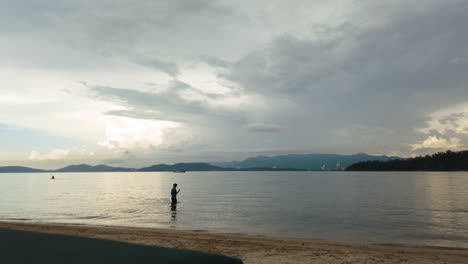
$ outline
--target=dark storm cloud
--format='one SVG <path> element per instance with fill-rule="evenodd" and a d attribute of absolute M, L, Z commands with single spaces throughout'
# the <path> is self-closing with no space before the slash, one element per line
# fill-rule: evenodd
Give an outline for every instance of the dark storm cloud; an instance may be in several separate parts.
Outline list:
<path fill-rule="evenodd" d="M 224 50 L 222 44 L 234 41 L 220 38 L 227 33 L 239 29 L 228 26 L 241 21 L 243 15 L 224 2 L 207 0 L 191 0 L 155 1 L 138 0 L 62 1 L 57 0 L 33 1 L 19 0 L 0 3 L 0 32 L 3 36 L 5 48 L 9 47 L 10 51 L 1 55 L 8 64 L 30 65 L 34 64 L 49 67 L 69 68 L 74 66 L 85 67 L 86 63 L 102 65 L 102 58 L 122 58 L 132 61 L 137 61 L 144 57 L 157 59 L 142 60 L 145 64 L 154 66 L 172 75 L 178 72 L 172 61 L 181 57 L 188 57 L 194 54 L 219 53 Z M 209 46 L 205 44 L 218 40 L 219 45 Z M 21 57 L 30 55 L 28 59 Z M 164 59 L 158 59 L 162 54 Z"/>
<path fill-rule="evenodd" d="M 464 33 L 468 16 L 468 2 L 453 2 L 436 8 L 429 8 L 422 12 L 399 14 L 389 23 L 375 28 L 350 24 L 324 30 L 314 39 L 287 34 L 275 39 L 266 48 L 255 51 L 238 61 L 225 77 L 240 84 L 249 91 L 260 93 L 273 98 L 286 98 L 298 107 L 304 113 L 313 113 L 307 116 L 296 111 L 287 119 L 297 128 L 299 123 L 320 124 L 321 130 L 325 131 L 355 123 L 370 128 L 380 127 L 399 132 L 398 137 L 404 140 L 412 140 L 414 129 L 423 126 L 430 113 L 439 109 L 467 101 L 468 63 L 458 59 L 456 65 L 450 63 L 454 58 L 464 58 L 468 56 L 468 35 Z M 381 140 L 389 139 L 396 140 L 391 134 Z"/>
<path fill-rule="evenodd" d="M 188 84 L 182 82 L 174 81 L 171 86 L 167 91 L 158 93 L 138 91 L 130 89 L 117 88 L 102 86 L 95 86 L 87 85 L 92 92 L 94 97 L 99 100 L 117 103 L 128 108 L 127 110 L 117 110 L 105 112 L 109 115 L 145 119 L 176 121 L 193 123 L 220 122 L 220 120 L 235 122 L 239 122 L 244 119 L 245 112 L 239 111 L 232 111 L 221 109 L 214 109 L 202 101 L 192 101 L 183 98 L 177 93 L 184 90 L 195 91 L 199 94 L 208 98 L 217 99 L 223 99 L 223 95 L 206 94 L 196 90 Z"/>
<path fill-rule="evenodd" d="M 24 29 L 37 27 L 45 25 L 54 26 L 51 30 L 64 26 L 71 26 L 72 22 L 78 22 L 77 19 L 85 24 L 74 26 L 89 26 L 91 23 L 98 28 L 102 26 L 112 26 L 117 30 L 141 26 L 178 27 L 184 24 L 179 22 L 189 21 L 194 17 L 213 16 L 217 17 L 224 16 L 238 16 L 235 10 L 229 6 L 219 1 L 209 0 L 182 0 L 160 1 L 132 0 L 125 0 L 71 1 L 49 0 L 39 1 L 18 0 L 16 1 L 4 1 L 1 3 L 2 8 L 0 12 L 2 21 L 9 25 Z"/>
<path fill-rule="evenodd" d="M 179 96 L 171 92 L 165 93 L 157 93 L 143 92 L 130 89 L 117 88 L 101 86 L 90 86 L 90 88 L 95 95 L 97 99 L 118 103 L 131 109 L 132 110 L 116 111 L 111 111 L 107 114 L 116 115 L 120 115 L 130 117 L 148 119 L 155 119 L 164 120 L 181 121 L 193 118 L 193 117 L 206 111 L 200 104 L 192 104 L 182 100 Z"/>

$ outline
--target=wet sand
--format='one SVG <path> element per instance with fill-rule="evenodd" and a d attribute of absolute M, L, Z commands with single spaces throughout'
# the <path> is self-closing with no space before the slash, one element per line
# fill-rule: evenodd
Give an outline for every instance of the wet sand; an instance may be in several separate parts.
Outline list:
<path fill-rule="evenodd" d="M 79 225 L 71 224 L 51 224 L 20 222 L 0 222 L 0 227 L 24 230 L 74 235 L 115 240 L 139 244 L 196 250 L 226 255 L 240 258 L 247 264 L 268 263 L 272 264 L 289 263 L 310 263 L 319 264 L 323 263 L 332 264 L 339 263 L 343 264 L 360 263 L 419 263 L 424 264 L 441 263 L 468 263 L 468 249 L 397 246 L 341 243 L 309 239 L 286 238 L 235 234 L 213 233 L 198 231 L 182 231 L 162 229 L 104 226 Z"/>

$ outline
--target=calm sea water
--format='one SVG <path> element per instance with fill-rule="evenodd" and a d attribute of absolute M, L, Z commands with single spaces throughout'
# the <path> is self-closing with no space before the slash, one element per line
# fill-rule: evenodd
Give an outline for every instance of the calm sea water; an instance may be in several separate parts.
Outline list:
<path fill-rule="evenodd" d="M 310 238 L 371 243 L 397 243 L 468 248 L 468 173 L 462 172 L 445 173 L 433 172 L 190 172 L 186 173 L 134 172 L 128 173 L 57 173 L 52 181 L 49 174 L 0 174 L 0 220 L 15 220 L 167 228 L 186 230 L 205 230 L 219 232 L 241 233 Z M 170 190 L 174 182 L 178 183 L 181 190 L 178 198 L 180 202 L 175 209 L 170 207 Z"/>

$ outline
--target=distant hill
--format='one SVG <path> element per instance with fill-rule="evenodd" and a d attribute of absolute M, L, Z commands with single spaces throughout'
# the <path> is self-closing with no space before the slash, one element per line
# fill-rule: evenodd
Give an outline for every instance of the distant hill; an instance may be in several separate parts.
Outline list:
<path fill-rule="evenodd" d="M 163 164 L 155 165 L 139 169 L 138 171 L 173 171 L 177 170 L 196 171 L 221 171 L 226 170 L 226 168 L 210 165 L 212 164 L 204 163 L 176 163 L 178 164 L 170 165 Z"/>
<path fill-rule="evenodd" d="M 106 172 L 131 171 L 135 171 L 135 169 L 118 167 L 113 167 L 101 164 L 101 165 L 92 166 L 90 165 L 85 164 L 82 164 L 78 165 L 72 165 L 59 169 L 52 171 L 55 172 Z"/>
<path fill-rule="evenodd" d="M 178 170 L 193 171 L 284 171 L 288 170 L 289 171 L 300 170 L 302 169 L 288 168 L 279 168 L 279 169 L 264 167 L 258 167 L 238 169 L 220 167 L 205 163 L 178 163 L 173 165 L 160 164 L 142 168 L 141 169 L 117 167 L 113 167 L 101 164 L 95 166 L 84 164 L 67 166 L 56 170 L 43 170 L 30 168 L 26 167 L 12 166 L 0 167 L 0 173 L 22 173 L 45 172 L 117 172 L 140 171 L 174 171 Z"/>
<path fill-rule="evenodd" d="M 468 171 L 468 151 L 460 151 L 458 152 L 448 151 L 446 152 L 441 152 L 430 155 L 416 157 L 403 160 L 377 161 L 369 161 L 359 162 L 348 167 L 347 170 L 352 171 Z"/>
<path fill-rule="evenodd" d="M 236 169 L 230 168 L 226 168 L 223 170 L 241 171 L 308 171 L 305 169 L 287 168 L 276 168 L 258 167 L 253 167 L 249 168 L 242 168 Z"/>
<path fill-rule="evenodd" d="M 47 172 L 44 170 L 36 169 L 27 167 L 17 166 L 3 166 L 5 167 L 0 167 L 0 173 L 23 173 L 40 172 Z"/>
<path fill-rule="evenodd" d="M 108 166 L 103 164 L 94 166 L 85 164 L 73 165 L 54 170 L 43 170 L 17 166 L 12 166 L 0 167 L 0 173 L 31 172 L 116 172 L 139 171 L 173 171 L 177 170 L 196 171 L 278 171 L 311 170 L 319 170 L 324 169 L 329 170 L 342 169 L 352 164 L 362 161 L 376 160 L 381 161 L 400 159 L 399 157 L 377 156 L 373 156 L 362 153 L 352 155 L 324 154 L 305 154 L 273 156 L 260 156 L 249 158 L 243 161 L 207 163 L 200 162 L 192 163 L 177 163 L 172 165 L 162 164 L 154 165 L 140 169 Z"/>
<path fill-rule="evenodd" d="M 344 168 L 350 165 L 361 161 L 374 160 L 386 161 L 388 160 L 403 159 L 399 157 L 379 156 L 373 156 L 362 153 L 351 155 L 325 154 L 295 154 L 275 156 L 259 156 L 247 159 L 243 161 L 225 162 L 214 162 L 211 164 L 218 166 L 229 168 L 251 168 L 255 167 L 272 168 L 290 168 L 312 170 L 320 170 L 325 169 L 330 170 L 339 169 L 337 165 Z"/>

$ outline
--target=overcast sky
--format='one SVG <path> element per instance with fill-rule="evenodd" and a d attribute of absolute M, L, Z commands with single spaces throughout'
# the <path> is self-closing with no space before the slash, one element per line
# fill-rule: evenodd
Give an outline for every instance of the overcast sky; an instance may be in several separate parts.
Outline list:
<path fill-rule="evenodd" d="M 409 156 L 450 149 L 459 150 L 468 148 L 468 1 L 446 0 L 405 1 L 401 0 L 286 1 L 132 0 L 88 0 L 74 1 L 52 0 L 0 0 L 0 165 L 23 165 L 40 168 L 52 168 L 79 163 L 137 167 L 182 161 L 230 161 L 256 156 L 295 153 L 329 153 L 350 154 L 361 153 Z"/>

